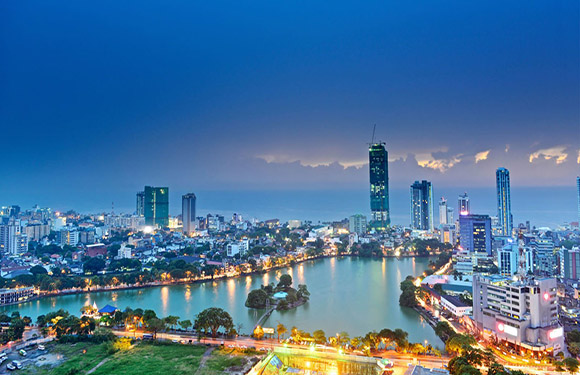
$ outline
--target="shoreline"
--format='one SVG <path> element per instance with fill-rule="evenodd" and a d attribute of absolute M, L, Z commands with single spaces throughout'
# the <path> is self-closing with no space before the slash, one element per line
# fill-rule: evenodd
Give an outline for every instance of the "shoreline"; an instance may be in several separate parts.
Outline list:
<path fill-rule="evenodd" d="M 217 277 L 217 278 L 186 280 L 179 280 L 167 282 L 155 282 L 146 284 L 132 285 L 121 285 L 113 287 L 105 287 L 82 289 L 65 290 L 54 293 L 50 292 L 42 292 L 36 297 L 30 298 L 25 301 L 20 301 L 1 305 L 0 310 L 9 307 L 52 297 L 56 297 L 79 294 L 87 294 L 103 292 L 110 292 L 128 290 L 142 289 L 167 286 L 180 285 L 186 285 L 209 282 L 233 279 L 256 275 L 261 275 L 273 271 L 297 265 L 309 261 L 313 261 L 330 258 L 354 257 L 364 259 L 404 258 L 427 258 L 439 255 L 439 253 L 424 256 L 418 255 L 402 255 L 398 256 L 392 255 L 384 255 L 380 257 L 375 256 L 371 257 L 361 257 L 357 255 L 350 254 L 332 255 L 322 255 L 297 261 L 292 264 L 279 265 L 273 266 L 265 270 L 255 271 L 247 273 L 241 273 L 238 275 Z"/>

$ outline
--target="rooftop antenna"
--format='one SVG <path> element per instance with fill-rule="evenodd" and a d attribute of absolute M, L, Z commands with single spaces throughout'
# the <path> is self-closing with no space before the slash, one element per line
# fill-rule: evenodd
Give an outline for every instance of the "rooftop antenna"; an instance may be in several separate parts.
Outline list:
<path fill-rule="evenodd" d="M 376 128 L 376 124 L 374 124 L 373 129 L 372 137 L 371 141 L 371 145 L 374 144 L 374 140 Z"/>

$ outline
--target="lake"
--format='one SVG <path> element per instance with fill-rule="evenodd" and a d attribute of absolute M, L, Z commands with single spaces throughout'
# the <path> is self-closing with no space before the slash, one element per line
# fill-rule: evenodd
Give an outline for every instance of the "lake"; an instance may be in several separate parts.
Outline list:
<path fill-rule="evenodd" d="M 410 341 L 423 343 L 426 339 L 431 344 L 443 346 L 431 327 L 412 309 L 399 307 L 400 282 L 408 275 L 420 275 L 427 267 L 429 258 L 398 258 L 367 259 L 352 257 L 342 257 L 309 261 L 263 274 L 210 282 L 139 289 L 79 294 L 45 298 L 4 308 L 8 312 L 19 310 L 21 314 L 35 318 L 39 315 L 62 308 L 78 316 L 82 306 L 96 302 L 99 309 L 108 303 L 122 309 L 129 307 L 133 308 L 154 309 L 159 316 L 176 315 L 183 319 L 194 320 L 194 316 L 206 307 L 221 307 L 231 314 L 235 324 L 242 323 L 242 332 L 249 334 L 263 311 L 245 308 L 244 304 L 248 293 L 253 289 L 277 280 L 282 273 L 289 273 L 293 278 L 295 288 L 299 284 L 306 284 L 311 293 L 310 302 L 293 310 L 273 313 L 263 326 L 274 328 L 279 321 L 289 329 L 293 326 L 309 332 L 320 328 L 329 336 L 345 330 L 353 337 L 375 330 L 400 328 L 408 332 Z"/>

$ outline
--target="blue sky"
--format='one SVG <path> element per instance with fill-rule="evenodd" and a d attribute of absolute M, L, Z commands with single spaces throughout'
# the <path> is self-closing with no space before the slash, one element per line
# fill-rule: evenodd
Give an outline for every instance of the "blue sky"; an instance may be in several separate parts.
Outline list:
<path fill-rule="evenodd" d="M 99 197 L 100 192 L 112 196 L 136 191 L 145 184 L 166 185 L 178 190 L 285 189 L 365 189 L 368 183 L 366 143 L 370 141 L 373 124 L 377 123 L 377 138 L 386 141 L 390 154 L 392 187 L 406 187 L 416 179 L 429 179 L 439 186 L 461 187 L 494 186 L 494 170 L 499 166 L 510 168 L 513 186 L 571 186 L 580 169 L 579 72 L 579 10 L 577 1 L 444 1 L 430 2 L 386 1 L 215 1 L 104 1 L 100 2 L 40 1 L 7 1 L 0 4 L 0 124 L 2 128 L 0 203 L 12 203 L 28 196 Z"/>

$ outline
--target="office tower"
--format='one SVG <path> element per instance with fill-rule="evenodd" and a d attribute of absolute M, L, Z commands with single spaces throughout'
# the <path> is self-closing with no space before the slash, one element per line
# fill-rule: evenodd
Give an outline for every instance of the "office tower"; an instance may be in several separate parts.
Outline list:
<path fill-rule="evenodd" d="M 537 270 L 539 274 L 547 276 L 554 276 L 556 269 L 556 265 L 554 250 L 555 246 L 553 241 L 551 238 L 543 237 L 535 240 L 530 244 L 534 252 L 534 256 Z"/>
<path fill-rule="evenodd" d="M 560 277 L 565 280 L 580 280 L 580 249 L 576 247 L 571 250 L 563 247 L 560 251 Z"/>
<path fill-rule="evenodd" d="M 491 221 L 489 215 L 462 215 L 459 217 L 460 233 L 460 244 L 463 250 L 480 255 L 492 255 L 491 246 Z"/>
<path fill-rule="evenodd" d="M 136 215 L 140 217 L 144 217 L 145 203 L 145 193 L 146 192 L 142 191 L 137 193 L 136 198 Z"/>
<path fill-rule="evenodd" d="M 524 265 L 524 270 L 526 274 L 526 275 L 530 275 L 534 273 L 536 267 L 535 264 L 534 253 L 532 249 L 528 247 L 529 248 L 524 248 L 524 256 L 525 260 Z"/>
<path fill-rule="evenodd" d="M 183 233 L 187 235 L 191 234 L 195 231 L 196 209 L 196 196 L 193 192 L 182 196 L 182 213 Z"/>
<path fill-rule="evenodd" d="M 22 254 L 28 251 L 28 239 L 26 233 L 24 232 L 19 219 L 12 218 L 8 218 L 0 221 L 0 251 L 5 254 L 12 255 Z"/>
<path fill-rule="evenodd" d="M 442 196 L 439 202 L 439 224 L 442 226 L 450 223 L 448 220 L 448 211 L 447 200 L 443 197 Z"/>
<path fill-rule="evenodd" d="M 447 223 L 449 224 L 454 223 L 454 210 L 453 208 L 448 206 L 447 209 Z"/>
<path fill-rule="evenodd" d="M 505 168 L 498 168 L 496 172 L 497 200 L 498 214 L 499 224 L 503 236 L 511 236 L 513 227 L 513 220 L 511 212 L 510 182 L 509 171 Z"/>
<path fill-rule="evenodd" d="M 388 153 L 383 142 L 370 145 L 369 152 L 370 189 L 371 220 L 373 225 L 376 229 L 383 230 L 390 225 L 389 196 L 388 171 Z"/>
<path fill-rule="evenodd" d="M 529 351 L 539 354 L 546 352 L 556 353 L 564 347 L 563 334 L 563 329 L 558 320 L 557 281 L 553 278 L 526 278 L 522 280 L 494 275 L 489 276 L 475 275 L 473 279 L 473 321 L 478 332 L 486 339 L 493 338 L 502 342 L 508 342 L 518 349 Z"/>
<path fill-rule="evenodd" d="M 349 217 L 349 231 L 352 233 L 362 234 L 366 233 L 367 229 L 367 217 L 361 214 L 356 214 L 358 215 L 353 215 Z"/>
<path fill-rule="evenodd" d="M 459 196 L 458 199 L 458 212 L 460 216 L 463 215 L 469 215 L 471 211 L 470 210 L 470 200 L 466 192 L 464 194 Z"/>
<path fill-rule="evenodd" d="M 144 207 L 145 225 L 157 225 L 161 227 L 167 227 L 169 224 L 169 195 L 167 187 L 156 187 L 146 186 L 144 190 Z"/>
<path fill-rule="evenodd" d="M 509 243 L 502 248 L 498 250 L 498 264 L 499 274 L 503 276 L 507 276 L 511 277 L 518 271 L 519 261 L 519 249 L 517 244 Z"/>
<path fill-rule="evenodd" d="M 580 223 L 580 175 L 576 180 L 577 187 L 577 191 L 578 209 L 578 219 Z"/>
<path fill-rule="evenodd" d="M 456 229 L 454 224 L 445 224 L 440 226 L 440 242 L 445 243 L 449 243 L 453 245 L 457 242 L 456 235 Z"/>
<path fill-rule="evenodd" d="M 434 231 L 433 214 L 432 183 L 428 181 L 424 180 L 420 182 L 416 181 L 412 184 L 410 189 L 411 199 L 410 216 L 411 214 L 411 226 L 413 229 Z"/>

